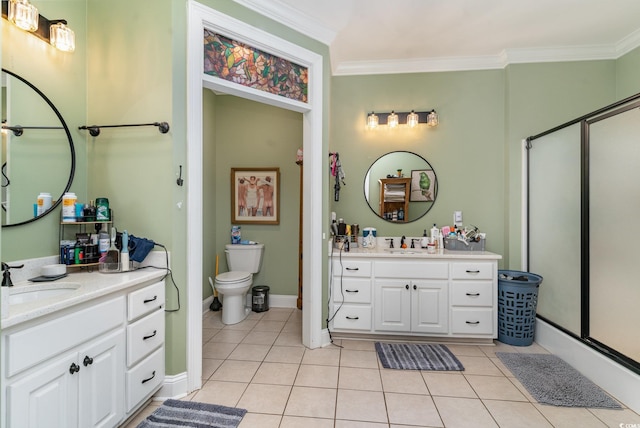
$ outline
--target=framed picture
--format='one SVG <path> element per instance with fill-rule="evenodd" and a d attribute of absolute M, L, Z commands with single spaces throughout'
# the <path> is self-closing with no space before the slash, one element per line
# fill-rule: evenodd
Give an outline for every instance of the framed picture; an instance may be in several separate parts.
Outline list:
<path fill-rule="evenodd" d="M 411 170 L 410 202 L 433 202 L 435 199 L 437 182 L 436 182 L 434 170 L 429 169 L 425 169 L 421 170 Z"/>
<path fill-rule="evenodd" d="M 232 224 L 279 224 L 280 174 L 279 168 L 231 168 L 231 196 Z"/>

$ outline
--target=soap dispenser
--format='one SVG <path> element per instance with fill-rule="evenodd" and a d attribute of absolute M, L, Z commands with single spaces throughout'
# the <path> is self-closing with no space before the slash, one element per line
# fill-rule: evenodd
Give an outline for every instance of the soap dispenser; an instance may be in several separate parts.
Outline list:
<path fill-rule="evenodd" d="M 424 229 L 423 236 L 421 240 L 421 248 L 425 249 L 427 248 L 429 243 L 429 238 L 428 240 L 426 229 Z"/>

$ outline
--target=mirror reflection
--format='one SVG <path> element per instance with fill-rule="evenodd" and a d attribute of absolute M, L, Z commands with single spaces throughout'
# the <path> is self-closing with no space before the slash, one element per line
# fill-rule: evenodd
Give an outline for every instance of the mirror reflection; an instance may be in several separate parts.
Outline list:
<path fill-rule="evenodd" d="M 380 157 L 369 167 L 364 180 L 364 195 L 371 210 L 382 219 L 392 222 L 403 223 L 413 222 L 424 216 L 432 207 L 436 200 L 438 189 L 437 176 L 429 162 L 421 156 L 415 153 L 406 151 L 397 151 L 388 153 Z"/>
<path fill-rule="evenodd" d="M 75 151 L 69 130 L 61 115 L 50 100 L 32 84 L 13 72 L 2 69 L 2 171 L 1 214 L 2 226 L 12 226 L 28 223 L 47 214 L 55 209 L 60 202 L 65 191 L 69 189 L 73 178 L 75 166 Z M 34 205 L 40 193 L 50 193 L 53 200 L 52 207 L 37 215 Z"/>

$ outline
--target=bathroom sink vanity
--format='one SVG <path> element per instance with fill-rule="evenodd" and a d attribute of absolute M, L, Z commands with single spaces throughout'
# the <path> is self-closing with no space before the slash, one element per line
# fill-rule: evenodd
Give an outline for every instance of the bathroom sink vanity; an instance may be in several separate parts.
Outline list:
<path fill-rule="evenodd" d="M 430 337 L 489 343 L 497 336 L 497 265 L 500 255 L 484 251 L 455 251 L 441 250 L 432 255 L 420 249 L 392 251 L 379 248 L 375 250 L 356 249 L 349 252 L 332 253 L 330 267 L 330 329 L 346 336 L 357 335 Z"/>
<path fill-rule="evenodd" d="M 116 427 L 134 412 L 161 387 L 164 379 L 164 320 L 165 290 L 162 270 L 147 269 L 123 274 L 75 273 L 67 277 L 75 286 L 64 288 L 64 293 L 43 293 L 47 285 L 17 285 L 9 292 L 15 295 L 41 293 L 38 299 L 16 300 L 10 305 L 8 314 L 1 322 L 2 331 L 1 336 L 2 344 L 0 356 L 2 405 L 0 426 L 4 428 L 41 427 L 53 428 L 92 427 Z M 53 281 L 50 289 L 57 289 Z"/>

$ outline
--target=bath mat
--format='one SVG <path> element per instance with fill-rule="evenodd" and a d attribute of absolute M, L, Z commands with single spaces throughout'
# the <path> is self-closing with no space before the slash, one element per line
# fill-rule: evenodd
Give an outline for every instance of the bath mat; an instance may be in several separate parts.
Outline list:
<path fill-rule="evenodd" d="M 137 428 L 165 428 L 178 427 L 207 428 L 234 428 L 238 426 L 247 411 L 244 409 L 234 408 L 211 404 L 188 401 L 183 401 L 168 399 L 157 409 L 143 421 L 139 424 Z"/>
<path fill-rule="evenodd" d="M 557 356 L 549 354 L 534 354 L 497 352 L 496 355 L 539 403 L 565 407 L 608 408 L 619 409 L 620 405 L 599 387 Z"/>
<path fill-rule="evenodd" d="M 375 342 L 375 348 L 379 358 L 384 368 L 398 369 L 417 370 L 452 371 L 460 371 L 465 369 L 461 363 L 445 345 L 435 344 L 411 344 L 385 343 Z"/>

